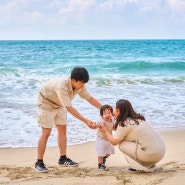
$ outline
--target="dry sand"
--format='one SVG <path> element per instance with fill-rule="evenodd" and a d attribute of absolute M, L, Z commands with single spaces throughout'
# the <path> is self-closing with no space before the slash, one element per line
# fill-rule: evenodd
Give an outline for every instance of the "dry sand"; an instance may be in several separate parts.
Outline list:
<path fill-rule="evenodd" d="M 58 147 L 48 147 L 46 150 L 44 161 L 50 171 L 47 173 L 39 173 L 34 170 L 34 165 L 36 158 L 36 148 L 0 148 L 0 185 L 58 185 L 60 184 L 65 185 L 103 185 L 107 184 L 112 185 L 185 185 L 185 127 L 177 128 L 161 130 L 159 131 L 166 144 L 166 152 L 165 156 L 157 165 L 157 170 L 153 173 L 131 172 L 127 170 L 129 166 L 121 153 L 116 146 L 116 153 L 107 159 L 106 165 L 110 168 L 108 171 L 101 171 L 97 169 L 97 155 L 96 157 L 94 142 L 87 143 L 73 146 L 68 146 L 68 156 L 79 163 L 79 167 L 61 167 L 57 164 L 59 156 Z"/>

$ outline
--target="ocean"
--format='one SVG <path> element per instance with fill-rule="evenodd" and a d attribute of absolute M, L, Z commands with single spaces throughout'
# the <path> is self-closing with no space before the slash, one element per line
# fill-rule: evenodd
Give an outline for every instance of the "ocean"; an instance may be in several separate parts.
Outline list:
<path fill-rule="evenodd" d="M 145 116 L 146 120 L 152 124 L 154 128 L 180 127 L 185 126 L 185 40 L 53 40 L 55 41 L 0 41 L 0 121 L 0 148 L 7 147 L 36 147 L 41 132 L 41 128 L 37 126 L 37 109 L 36 102 L 38 90 L 45 82 L 51 78 L 60 76 L 62 77 L 69 76 L 72 69 L 76 66 L 84 66 L 89 72 L 90 80 L 87 84 L 87 87 L 93 96 L 97 98 L 102 104 L 109 104 L 115 107 L 116 100 L 123 99 L 128 99 L 132 104 L 135 110 Z M 68 114 L 68 126 L 67 130 L 68 136 L 68 145 L 73 145 L 95 140 L 96 131 L 87 127 L 85 124 Z M 85 101 L 76 96 L 73 101 L 73 106 L 84 116 L 93 121 L 100 120 L 99 111 L 90 105 Z M 57 133 L 54 127 L 52 133 L 48 141 L 48 146 L 57 146 Z"/>

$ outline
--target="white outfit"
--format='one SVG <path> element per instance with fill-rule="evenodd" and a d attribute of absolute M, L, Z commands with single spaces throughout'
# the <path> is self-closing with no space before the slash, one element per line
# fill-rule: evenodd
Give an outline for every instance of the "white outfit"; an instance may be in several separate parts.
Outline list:
<path fill-rule="evenodd" d="M 97 131 L 97 135 L 96 133 L 97 137 L 95 143 L 96 151 L 97 155 L 103 157 L 107 155 L 105 154 L 107 154 L 111 155 L 115 153 L 114 147 L 107 139 L 98 128 Z M 100 125 L 105 124 L 107 127 L 108 131 L 112 134 L 112 132 L 114 124 L 113 122 L 108 122 L 102 119 L 100 124 Z"/>

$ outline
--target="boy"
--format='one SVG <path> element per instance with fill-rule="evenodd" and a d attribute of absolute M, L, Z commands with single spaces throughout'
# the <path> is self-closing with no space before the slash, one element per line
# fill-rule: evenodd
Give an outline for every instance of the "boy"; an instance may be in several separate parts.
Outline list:
<path fill-rule="evenodd" d="M 38 96 L 38 124 L 42 129 L 42 133 L 38 142 L 37 155 L 37 161 L 35 164 L 35 170 L 39 172 L 48 172 L 48 170 L 43 162 L 43 158 L 45 151 L 48 139 L 50 135 L 53 126 L 54 124 L 58 132 L 58 144 L 60 155 L 59 159 L 58 164 L 62 166 L 77 166 L 79 164 L 66 157 L 67 140 L 66 135 L 67 115 L 67 111 L 73 115 L 73 116 L 87 124 L 88 127 L 95 129 L 96 127 L 95 123 L 89 120 L 84 117 L 73 107 L 71 101 L 77 93 L 82 98 L 88 101 L 90 104 L 99 109 L 102 105 L 98 100 L 91 96 L 86 88 L 85 84 L 89 81 L 89 76 L 88 72 L 85 68 L 81 67 L 75 67 L 72 71 L 70 77 L 66 78 L 56 78 L 52 79 L 45 84 L 40 90 Z"/>

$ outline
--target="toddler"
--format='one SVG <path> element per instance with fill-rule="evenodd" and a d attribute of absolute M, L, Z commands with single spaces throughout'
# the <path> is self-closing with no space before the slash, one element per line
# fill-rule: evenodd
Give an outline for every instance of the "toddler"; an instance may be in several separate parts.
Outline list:
<path fill-rule="evenodd" d="M 97 137 L 95 142 L 96 152 L 98 156 L 98 169 L 101 170 L 108 170 L 107 166 L 105 164 L 107 156 L 108 157 L 112 154 L 114 154 L 114 147 L 107 139 L 99 129 L 100 128 L 97 128 Z M 98 127 L 100 127 L 105 125 L 106 126 L 108 131 L 112 134 L 113 129 L 114 131 L 113 113 L 113 108 L 109 105 L 103 105 L 100 110 L 100 115 L 102 118 L 97 124 Z"/>

